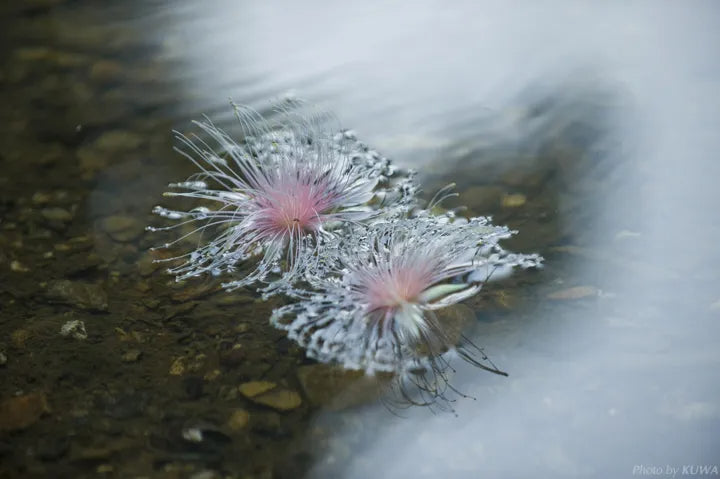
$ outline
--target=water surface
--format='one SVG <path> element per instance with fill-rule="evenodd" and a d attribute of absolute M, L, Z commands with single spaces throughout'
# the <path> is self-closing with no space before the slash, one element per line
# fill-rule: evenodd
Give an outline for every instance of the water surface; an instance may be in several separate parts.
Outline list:
<path fill-rule="evenodd" d="M 51 0 L 2 6 L 2 152 L 0 156 L 0 373 L 0 476 L 5 477 L 362 477 L 623 477 L 691 473 L 690 466 L 719 467 L 720 432 L 720 283 L 718 167 L 720 106 L 720 9 L 714 2 L 520 2 L 400 3 L 264 2 L 112 2 L 100 8 L 92 2 Z M 315 365 L 266 323 L 273 304 L 259 302 L 250 290 L 225 295 L 211 279 L 178 284 L 153 265 L 147 249 L 158 240 L 143 231 L 166 183 L 183 179 L 193 168 L 172 151 L 171 128 L 190 131 L 190 120 L 204 114 L 233 130 L 229 98 L 267 112 L 274 98 L 302 96 L 336 115 L 338 122 L 403 166 L 418 168 L 427 194 L 454 181 L 469 214 L 483 214 L 520 231 L 506 247 L 545 255 L 546 268 L 493 283 L 468 303 L 476 319 L 468 332 L 510 376 L 504 379 L 459 363 L 452 382 L 467 397 L 450 404 L 452 412 L 423 408 L 394 409 L 379 400 L 336 410 L 328 384 L 307 385 Z M 300 405 L 262 405 L 244 396 L 238 385 L 261 380 L 300 395 Z M 80 320 L 86 328 L 61 336 L 62 326 Z"/>

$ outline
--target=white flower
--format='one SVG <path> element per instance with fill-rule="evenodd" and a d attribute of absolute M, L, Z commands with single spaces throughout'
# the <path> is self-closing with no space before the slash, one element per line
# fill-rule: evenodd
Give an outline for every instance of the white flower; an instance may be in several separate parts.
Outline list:
<path fill-rule="evenodd" d="M 290 338 L 307 349 L 308 356 L 323 362 L 338 363 L 349 369 L 363 370 L 370 374 L 383 371 L 403 374 L 410 371 L 429 367 L 442 375 L 440 356 L 453 349 L 467 360 L 482 366 L 472 355 L 482 352 L 470 343 L 452 344 L 436 311 L 464 300 L 479 292 L 483 284 L 498 268 L 527 267 L 539 266 L 540 256 L 511 254 L 499 246 L 498 241 L 513 234 L 505 227 L 492 226 L 487 218 L 455 219 L 447 215 L 436 216 L 424 213 L 414 218 L 394 219 L 367 226 L 357 226 L 345 236 L 316 272 L 307 277 L 308 289 L 297 288 L 290 293 L 299 301 L 276 309 L 271 319 L 274 325 L 287 331 Z"/>
<path fill-rule="evenodd" d="M 180 134 L 176 136 L 184 148 L 177 150 L 202 170 L 186 181 L 169 185 L 183 191 L 166 193 L 166 196 L 180 196 L 209 201 L 215 204 L 215 208 L 200 206 L 189 211 L 177 211 L 158 206 L 154 211 L 161 216 L 185 221 L 170 227 L 148 229 L 153 230 L 169 229 L 189 223 L 201 223 L 193 232 L 163 246 L 168 247 L 193 234 L 201 238 L 197 249 L 167 261 L 183 260 L 181 264 L 169 269 L 179 280 L 207 273 L 217 275 L 224 272 L 235 273 L 240 277 L 224 284 L 232 288 L 265 281 L 270 273 L 283 273 L 274 280 L 288 285 L 317 257 L 318 237 L 331 234 L 347 226 L 381 214 L 390 215 L 405 211 L 412 206 L 416 188 L 412 174 L 399 171 L 386 159 L 359 142 L 351 132 L 327 133 L 318 116 L 303 116 L 295 106 L 278 110 L 280 119 L 271 123 L 252 110 L 235 106 L 236 115 L 245 130 L 244 142 L 237 143 L 208 120 L 195 123 L 207 137 L 207 141 L 196 137 L 192 140 Z M 255 263 L 240 274 L 237 265 L 251 261 Z M 210 239 L 204 240 L 204 233 L 209 233 Z"/>

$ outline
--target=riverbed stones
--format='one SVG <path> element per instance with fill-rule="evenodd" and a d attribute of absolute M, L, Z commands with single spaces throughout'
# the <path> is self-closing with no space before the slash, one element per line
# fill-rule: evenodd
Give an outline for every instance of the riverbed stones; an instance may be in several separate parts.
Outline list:
<path fill-rule="evenodd" d="M 441 348 L 450 348 L 456 346 L 461 340 L 463 332 L 476 320 L 475 310 L 464 304 L 455 304 L 436 311 L 436 316 L 439 322 L 442 326 L 444 336 L 441 344 L 436 345 Z"/>
<path fill-rule="evenodd" d="M 136 239 L 144 233 L 144 225 L 136 218 L 130 216 L 120 215 L 113 215 L 103 218 L 100 222 L 101 229 L 111 237 L 114 241 L 121 242 L 130 242 Z"/>
<path fill-rule="evenodd" d="M 147 277 L 151 275 L 162 266 L 160 263 L 155 262 L 153 256 L 149 253 L 145 253 L 140 259 L 137 263 L 137 270 L 140 275 L 144 277 Z"/>
<path fill-rule="evenodd" d="M 46 296 L 51 302 L 64 304 L 91 311 L 106 311 L 108 307 L 108 299 L 107 294 L 101 286 L 94 284 L 77 281 L 63 280 L 54 280 L 49 283 L 46 292 Z"/>
<path fill-rule="evenodd" d="M 14 272 L 25 273 L 30 271 L 30 269 L 18 260 L 12 260 L 10 264 L 10 270 Z"/>
<path fill-rule="evenodd" d="M 254 403 L 266 406 L 279 411 L 289 411 L 297 408 L 302 404 L 302 400 L 299 394 L 295 391 L 279 387 L 275 383 L 267 381 L 251 381 L 240 385 L 238 389 L 243 395 Z"/>
<path fill-rule="evenodd" d="M 229 428 L 233 431 L 238 431 L 244 429 L 247 425 L 249 421 L 249 414 L 246 410 L 242 409 L 237 409 L 231 414 L 227 424 Z"/>
<path fill-rule="evenodd" d="M 103 134 L 95 140 L 92 146 L 95 149 L 102 152 L 126 152 L 136 150 L 144 143 L 145 139 L 139 134 L 131 131 L 123 130 L 111 130 Z"/>
<path fill-rule="evenodd" d="M 27 329 L 22 328 L 12 331 L 10 336 L 11 343 L 15 348 L 22 349 L 26 346 L 26 342 L 32 337 L 32 333 Z"/>
<path fill-rule="evenodd" d="M 125 130 L 111 130 L 104 133 L 93 142 L 82 146 L 78 148 L 76 153 L 80 166 L 85 172 L 85 176 L 90 177 L 97 172 L 105 169 L 114 164 L 119 163 L 141 147 L 145 140 L 140 134 Z"/>
<path fill-rule="evenodd" d="M 123 354 L 121 358 L 123 362 L 129 363 L 136 362 L 140 359 L 142 355 L 142 351 L 138 349 L 131 349 L 123 353 Z"/>
<path fill-rule="evenodd" d="M 523 194 L 517 193 L 515 194 L 507 194 L 503 196 L 502 201 L 502 206 L 505 208 L 517 208 L 523 206 L 527 201 L 527 197 Z"/>
<path fill-rule="evenodd" d="M 44 208 L 41 210 L 41 214 L 45 219 L 49 221 L 54 222 L 66 223 L 71 221 L 73 217 L 72 213 L 67 210 L 63 208 L 57 207 L 52 207 L 48 208 Z"/>
<path fill-rule="evenodd" d="M 277 388 L 256 397 L 250 398 L 253 402 L 270 407 L 277 410 L 284 411 L 292 410 L 298 408 L 302 402 L 300 395 L 295 391 L 279 388 Z"/>
<path fill-rule="evenodd" d="M 169 370 L 169 375 L 179 376 L 185 373 L 185 357 L 177 357 L 172 363 Z"/>
<path fill-rule="evenodd" d="M 255 397 L 268 391 L 278 386 L 275 383 L 267 381 L 252 381 L 241 384 L 238 389 L 245 396 L 249 398 Z"/>
<path fill-rule="evenodd" d="M 31 199 L 32 203 L 37 206 L 42 206 L 47 204 L 51 202 L 53 198 L 53 195 L 47 192 L 43 192 L 37 191 L 39 192 L 34 193 Z"/>
<path fill-rule="evenodd" d="M 230 292 L 231 293 L 226 293 L 216 300 L 216 304 L 220 306 L 236 306 L 245 304 L 249 304 L 255 301 L 255 297 L 249 294 L 241 294 Z"/>
<path fill-rule="evenodd" d="M 83 321 L 79 320 L 71 320 L 64 323 L 61 327 L 60 332 L 60 336 L 73 338 L 79 340 L 84 340 L 88 337 L 85 325 Z"/>
<path fill-rule="evenodd" d="M 45 414 L 49 413 L 50 409 L 48 404 L 46 395 L 43 393 L 30 393 L 24 395 L 13 397 L 0 402 L 0 431 L 12 431 L 24 429 L 35 423 Z"/>
<path fill-rule="evenodd" d="M 383 392 L 392 375 L 382 375 L 368 376 L 362 371 L 344 369 L 338 366 L 323 364 L 313 364 L 298 368 L 297 377 L 306 396 L 313 406 L 322 406 L 332 410 L 341 410 L 372 402 L 378 399 Z"/>
<path fill-rule="evenodd" d="M 221 365 L 228 368 L 232 368 L 236 367 L 241 364 L 246 360 L 247 356 L 247 352 L 240 343 L 236 343 L 229 349 L 225 351 L 220 352 L 219 357 L 219 361 Z"/>

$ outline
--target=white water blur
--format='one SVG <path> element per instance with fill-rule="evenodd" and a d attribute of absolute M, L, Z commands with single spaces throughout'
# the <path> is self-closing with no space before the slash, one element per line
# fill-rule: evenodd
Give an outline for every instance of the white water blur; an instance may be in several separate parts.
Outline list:
<path fill-rule="evenodd" d="M 606 220 L 585 226 L 603 238 L 590 246 L 612 252 L 602 241 L 630 228 L 633 258 L 613 270 L 597 261 L 580 262 L 572 275 L 576 283 L 603 286 L 601 298 L 573 307 L 540 299 L 531 318 L 508 318 L 478 328 L 477 340 L 511 376 L 503 379 L 461 366 L 453 384 L 478 399 L 456 402 L 457 417 L 414 408 L 394 419 L 382 405 L 362 412 L 366 443 L 353 446 L 348 463 L 338 466 L 338 457 L 326 456 L 313 470 L 321 478 L 331 466 L 344 477 L 615 477 L 646 476 L 671 467 L 720 464 L 720 224 L 718 182 L 720 178 L 720 5 L 716 2 L 445 2 L 424 0 L 416 2 L 219 2 L 203 12 L 202 20 L 183 25 L 179 38 L 191 39 L 184 52 L 198 75 L 187 82 L 200 101 L 223 101 L 228 96 L 260 106 L 266 97 L 294 89 L 299 95 L 321 103 L 375 146 L 402 162 L 439 161 L 437 153 L 474 132 L 460 129 L 483 117 L 483 111 L 505 111 L 518 105 L 521 94 L 538 85 L 597 82 L 615 89 L 624 106 L 614 121 L 621 148 L 611 153 L 640 173 L 621 178 L 593 207 Z M 486 137 L 511 135 L 513 121 L 483 127 L 477 134 Z M 353 430 L 337 430 L 337 440 L 355 435 Z M 237 78 L 253 79 L 241 84 L 232 81 Z"/>

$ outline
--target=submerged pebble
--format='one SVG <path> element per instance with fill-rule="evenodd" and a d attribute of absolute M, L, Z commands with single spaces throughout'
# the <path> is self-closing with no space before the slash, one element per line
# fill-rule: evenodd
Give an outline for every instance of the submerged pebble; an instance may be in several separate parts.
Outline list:
<path fill-rule="evenodd" d="M 143 234 L 144 230 L 143 224 L 135 218 L 128 216 L 118 215 L 114 215 L 105 218 L 100 222 L 101 228 L 107 234 L 114 240 L 120 242 L 130 242 L 136 239 Z"/>
<path fill-rule="evenodd" d="M 52 199 L 53 198 L 51 194 L 46 192 L 35 192 L 32 197 L 31 200 L 34 204 L 39 206 L 44 205 L 49 203 Z"/>
<path fill-rule="evenodd" d="M 49 413 L 50 409 L 48 404 L 46 395 L 43 393 L 32 393 L 10 398 L 0 402 L 0 431 L 12 431 L 24 429 L 30 426 L 36 422 L 45 414 Z"/>
<path fill-rule="evenodd" d="M 306 396 L 313 406 L 323 406 L 333 410 L 340 410 L 375 401 L 386 391 L 386 387 L 393 375 L 382 375 L 368 376 L 362 371 L 345 369 L 339 366 L 319 363 L 300 367 L 297 372 L 297 377 Z"/>
<path fill-rule="evenodd" d="M 81 146 L 76 153 L 79 163 L 80 168 L 84 171 L 86 176 L 92 176 L 92 174 L 105 169 L 114 164 L 126 159 L 128 153 L 135 151 L 142 146 L 145 140 L 141 135 L 133 132 L 121 130 L 112 130 L 103 134 L 92 143 Z M 84 116 L 82 120 L 86 122 L 89 120 Z M 105 112 L 98 112 L 101 116 Z"/>
<path fill-rule="evenodd" d="M 241 393 L 246 397 L 251 398 L 268 391 L 276 387 L 276 383 L 271 382 L 267 381 L 252 381 L 241 384 L 238 388 Z"/>
<path fill-rule="evenodd" d="M 122 361 L 125 362 L 134 362 L 138 361 L 141 357 L 143 352 L 137 349 L 132 349 L 127 351 L 122 355 Z"/>
<path fill-rule="evenodd" d="M 111 130 L 98 137 L 92 145 L 96 150 L 104 152 L 111 152 L 115 153 L 136 150 L 145 143 L 145 138 L 138 133 L 125 130 Z"/>
<path fill-rule="evenodd" d="M 233 345 L 229 350 L 220 352 L 219 357 L 219 361 L 221 365 L 226 367 L 231 368 L 235 367 L 241 364 L 246 360 L 247 356 L 247 352 L 243 349 L 242 345 L 238 343 Z"/>
<path fill-rule="evenodd" d="M 240 294 L 233 292 L 220 296 L 216 302 L 220 306 L 234 306 L 252 303 L 256 300 L 252 295 L 246 294 Z"/>
<path fill-rule="evenodd" d="M 254 381 L 241 384 L 238 389 L 245 397 L 258 404 L 270 407 L 277 410 L 286 411 L 298 408 L 302 404 L 302 400 L 299 394 L 295 391 L 278 387 L 275 383 L 267 381 Z"/>
<path fill-rule="evenodd" d="M 523 206 L 527 202 L 527 198 L 522 194 L 506 194 L 502 199 L 502 206 L 506 208 L 515 208 Z"/>
<path fill-rule="evenodd" d="M 15 329 L 10 335 L 11 342 L 14 347 L 22 350 L 25 346 L 27 341 L 32 337 L 32 333 L 26 329 Z"/>
<path fill-rule="evenodd" d="M 150 254 L 144 254 L 140 259 L 137 264 L 139 274 L 144 277 L 148 277 L 161 267 L 160 264 L 155 262 L 153 258 Z"/>
<path fill-rule="evenodd" d="M 243 429 L 247 426 L 250 416 L 246 410 L 242 409 L 236 409 L 231 415 L 228 421 L 228 426 L 231 430 L 236 431 Z"/>
<path fill-rule="evenodd" d="M 88 337 L 84 322 L 80 320 L 70 320 L 63 324 L 60 330 L 60 335 L 66 337 L 71 337 L 80 340 L 84 340 Z"/>
<path fill-rule="evenodd" d="M 18 260 L 15 260 L 11 261 L 10 266 L 11 271 L 24 273 L 30 271 L 30 269 Z"/>
<path fill-rule="evenodd" d="M 46 296 L 50 301 L 77 307 L 83 309 L 94 311 L 106 311 L 108 307 L 108 299 L 107 294 L 101 286 L 95 284 L 76 281 L 64 280 L 56 280 L 49 283 L 46 292 Z"/>
<path fill-rule="evenodd" d="M 263 394 L 249 398 L 253 402 L 282 411 L 289 411 L 297 408 L 302 404 L 302 400 L 300 396 L 296 391 L 278 388 Z"/>
<path fill-rule="evenodd" d="M 63 208 L 55 207 L 50 208 L 45 208 L 41 210 L 41 213 L 44 218 L 49 221 L 55 221 L 63 223 L 66 223 L 72 220 L 73 216 L 70 212 Z"/>
<path fill-rule="evenodd" d="M 182 357 L 177 357 L 172 363 L 169 370 L 169 374 L 177 376 L 184 374 L 185 370 L 185 359 Z"/>

